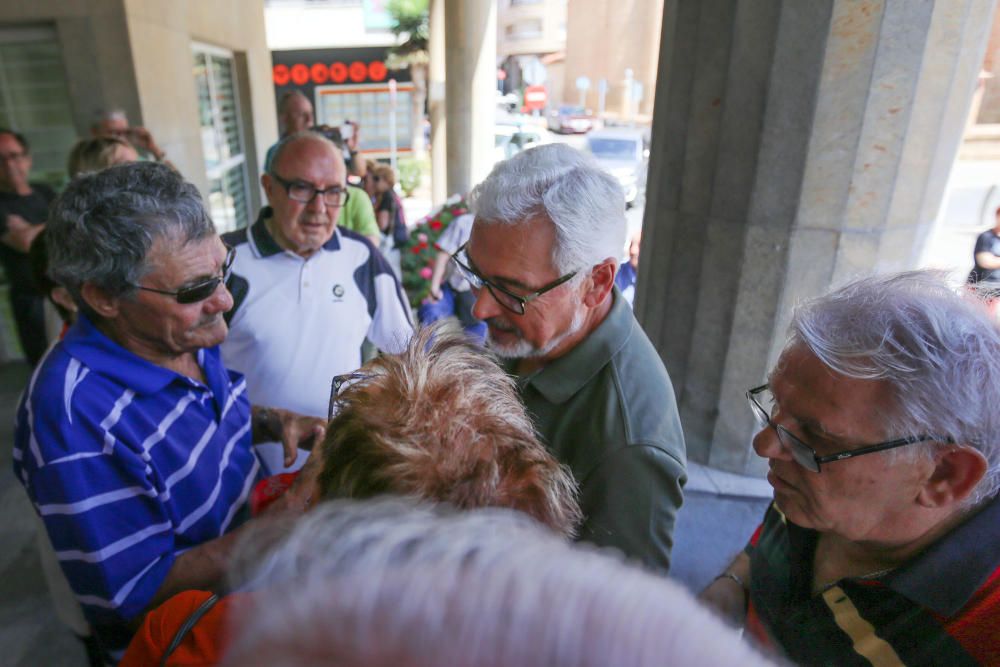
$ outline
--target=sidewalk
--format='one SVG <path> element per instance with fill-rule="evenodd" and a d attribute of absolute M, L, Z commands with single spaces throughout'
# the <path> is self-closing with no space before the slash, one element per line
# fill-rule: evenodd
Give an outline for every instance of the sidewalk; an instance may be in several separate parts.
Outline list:
<path fill-rule="evenodd" d="M 677 520 L 670 575 L 694 592 L 698 592 L 714 579 L 744 546 L 761 520 L 772 497 L 772 490 L 766 480 L 738 475 L 709 468 L 696 463 L 688 462 L 689 481 L 685 488 L 685 499 Z"/>
<path fill-rule="evenodd" d="M 13 475 L 11 459 L 14 414 L 22 390 L 28 378 L 28 367 L 23 362 L 0 364 L 0 444 L 0 506 L 0 590 L 0 664 L 16 667 L 34 667 L 40 665 L 51 667 L 85 667 L 88 663 L 82 646 L 56 617 L 46 589 L 36 548 L 36 525 L 32 508 L 21 485 Z"/>

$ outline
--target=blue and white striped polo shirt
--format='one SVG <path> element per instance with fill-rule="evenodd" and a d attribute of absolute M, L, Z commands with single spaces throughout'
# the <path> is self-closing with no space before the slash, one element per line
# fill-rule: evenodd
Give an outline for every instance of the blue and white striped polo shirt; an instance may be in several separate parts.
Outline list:
<path fill-rule="evenodd" d="M 42 519 L 63 570 L 92 625 L 115 627 L 145 609 L 181 552 L 225 534 L 245 502 L 259 467 L 251 448 L 250 409 L 244 377 L 223 367 L 217 347 L 197 352 L 208 386 L 137 357 L 101 333 L 83 316 L 63 340 L 51 350 L 33 376 L 17 412 L 13 468 Z"/>

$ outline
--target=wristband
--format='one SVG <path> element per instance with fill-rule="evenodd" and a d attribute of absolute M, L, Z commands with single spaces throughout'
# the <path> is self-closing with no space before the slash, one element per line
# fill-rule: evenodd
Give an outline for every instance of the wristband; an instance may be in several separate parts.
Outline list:
<path fill-rule="evenodd" d="M 746 592 L 748 588 L 742 579 L 737 575 L 731 572 L 727 571 L 716 577 L 713 581 L 717 581 L 720 579 L 729 579 L 735 582 L 741 586 Z"/>

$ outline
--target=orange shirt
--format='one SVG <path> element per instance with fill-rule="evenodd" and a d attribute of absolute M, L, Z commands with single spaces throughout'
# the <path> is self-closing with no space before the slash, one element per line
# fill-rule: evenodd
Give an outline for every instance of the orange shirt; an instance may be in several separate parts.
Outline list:
<path fill-rule="evenodd" d="M 133 638 L 121 662 L 119 667 L 144 667 L 157 665 L 179 629 L 185 622 L 212 594 L 206 591 L 190 590 L 177 594 L 146 615 L 142 625 Z M 167 664 L 180 667 L 214 665 L 219 663 L 226 647 L 225 632 L 231 604 L 241 604 L 246 593 L 236 593 L 221 598 L 193 627 L 171 655 Z"/>

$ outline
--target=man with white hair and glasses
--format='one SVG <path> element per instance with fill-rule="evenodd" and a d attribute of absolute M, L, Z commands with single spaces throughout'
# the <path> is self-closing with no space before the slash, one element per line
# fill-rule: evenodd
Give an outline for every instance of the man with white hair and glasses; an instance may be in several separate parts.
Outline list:
<path fill-rule="evenodd" d="M 260 178 L 268 201 L 253 226 L 226 234 L 223 239 L 238 250 L 229 286 L 235 303 L 226 315 L 231 331 L 221 349 L 226 366 L 245 374 L 250 401 L 320 418 L 326 416 L 329 385 L 332 376 L 356 370 L 362 363 L 362 347 L 366 338 L 380 350 L 394 353 L 403 349 L 413 332 L 409 305 L 390 266 L 366 237 L 337 225 L 345 203 L 360 190 L 348 191 L 343 154 L 327 137 L 309 130 L 285 137 L 277 146 L 268 172 Z M 296 456 L 274 444 L 263 449 L 264 462 L 273 474 L 284 467 L 300 468 L 309 453 L 303 450 Z"/>
<path fill-rule="evenodd" d="M 952 288 L 933 272 L 917 272 L 861 280 L 803 305 L 794 313 L 789 339 L 766 385 L 748 390 L 747 397 L 760 429 L 752 443 L 757 454 L 768 459 L 775 499 L 745 551 L 704 592 L 702 597 L 759 640 L 798 664 L 996 664 L 1000 656 L 1000 440 L 1000 334 L 982 305 Z"/>
<path fill-rule="evenodd" d="M 469 241 L 452 257 L 470 283 L 476 299 L 472 314 L 487 323 L 489 344 L 517 378 L 521 395 L 545 443 L 560 461 L 568 465 L 579 483 L 584 520 L 579 539 L 613 548 L 659 572 L 668 571 L 674 523 L 686 477 L 684 440 L 672 387 L 664 365 L 613 283 L 626 232 L 624 193 L 615 179 L 601 170 L 591 158 L 565 145 L 552 144 L 527 150 L 500 164 L 470 195 L 475 220 Z"/>

